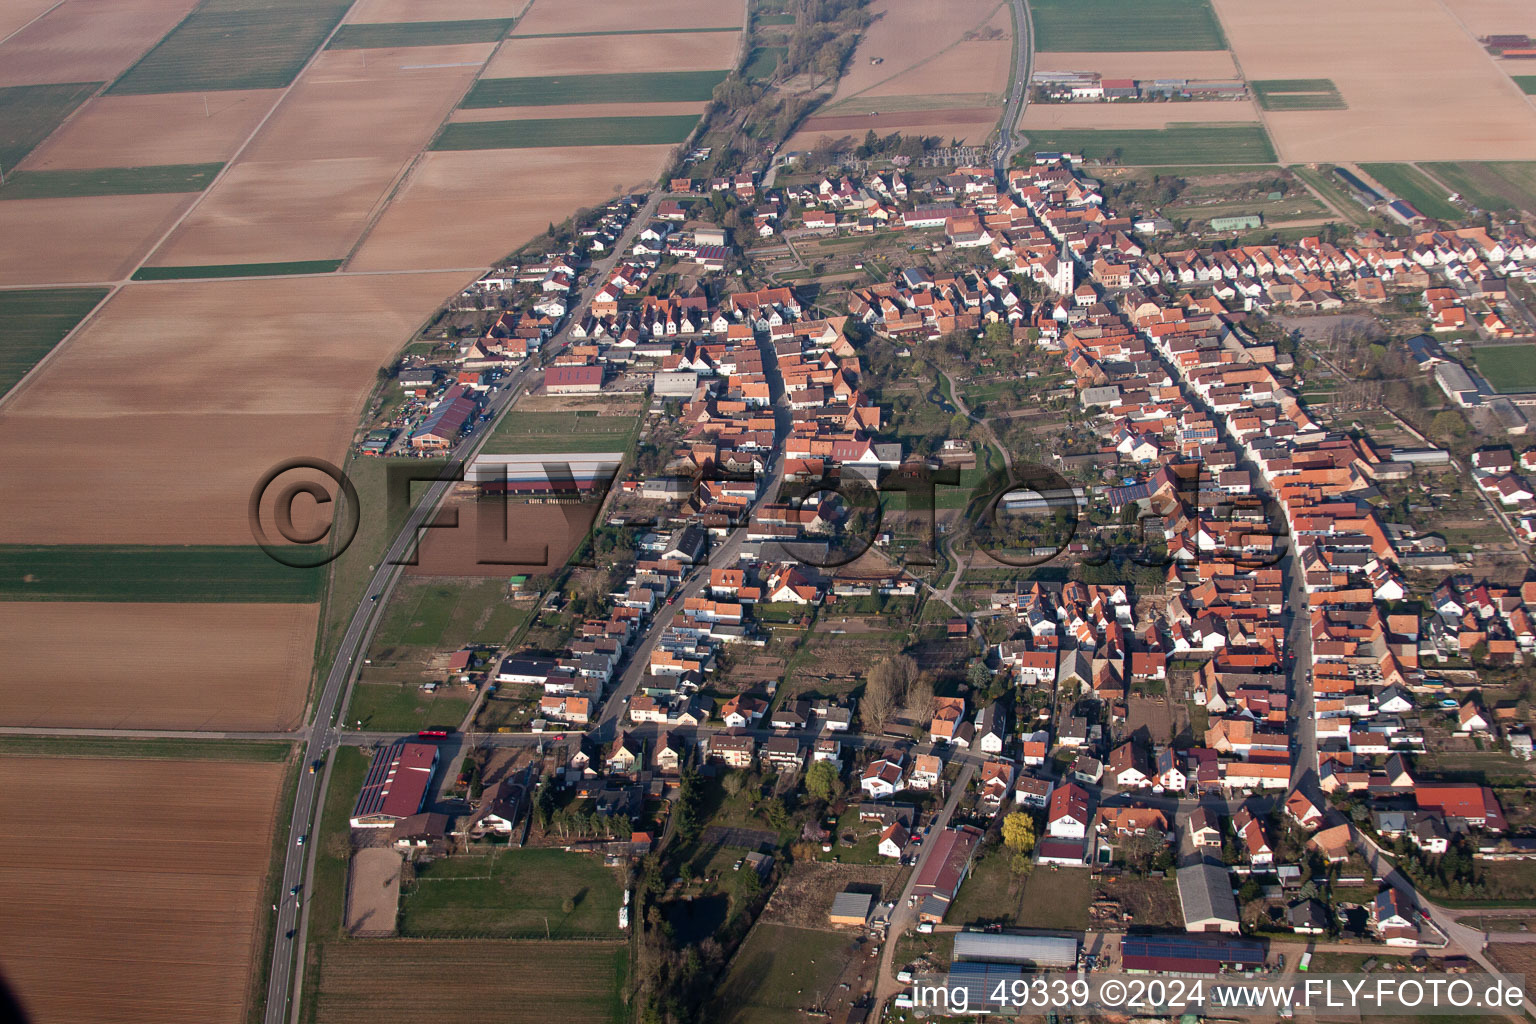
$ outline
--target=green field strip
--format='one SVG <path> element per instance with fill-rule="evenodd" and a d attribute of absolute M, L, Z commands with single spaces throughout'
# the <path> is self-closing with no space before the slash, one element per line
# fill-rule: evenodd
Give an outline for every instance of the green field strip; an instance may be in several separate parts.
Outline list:
<path fill-rule="evenodd" d="M 742 72 L 743 77 L 749 81 L 764 81 L 771 77 L 779 65 L 787 56 L 788 48 L 784 46 L 758 46 L 752 50 Z"/>
<path fill-rule="evenodd" d="M 104 84 L 100 82 L 0 87 L 0 169 L 9 170 L 15 168 L 27 154 L 45 139 L 78 107 Z"/>
<path fill-rule="evenodd" d="M 1295 111 L 1340 110 L 1347 109 L 1347 105 L 1338 93 L 1288 93 L 1264 96 L 1258 98 L 1261 108 L 1268 111 Z"/>
<path fill-rule="evenodd" d="M 155 165 L 141 167 L 26 171 L 7 175 L 4 185 L 0 187 L 0 200 L 7 200 L 201 192 L 205 190 L 223 167 L 223 163 Z"/>
<path fill-rule="evenodd" d="M 576 146 L 676 144 L 685 140 L 699 120 L 697 115 L 665 115 L 661 116 L 523 120 L 451 123 L 445 126 L 430 148 L 434 150 L 468 150 Z"/>
<path fill-rule="evenodd" d="M 567 38 L 624 35 L 661 35 L 707 33 L 739 32 L 743 29 L 741 25 L 733 26 L 676 28 L 665 28 L 605 30 L 563 33 L 538 33 L 528 34 L 514 33 L 512 38 L 525 39 Z"/>
<path fill-rule="evenodd" d="M 1504 394 L 1536 391 L 1536 345 L 1525 344 L 1477 346 L 1473 351 L 1476 368 L 1497 392 Z"/>
<path fill-rule="evenodd" d="M 331 38 L 326 49 L 359 49 L 449 45 L 500 41 L 511 29 L 517 19 L 500 19 L 390 23 L 351 23 L 342 25 Z"/>
<path fill-rule="evenodd" d="M 1399 163 L 1361 163 L 1359 167 L 1388 190 L 1411 204 L 1427 216 L 1442 220 L 1455 220 L 1461 216 L 1461 211 L 1446 198 L 1446 190 L 1412 166 Z"/>
<path fill-rule="evenodd" d="M 109 294 L 107 287 L 0 291 L 0 358 L 0 394 L 6 393 Z"/>
<path fill-rule="evenodd" d="M 1165 129 L 1135 130 L 1069 130 L 1029 131 L 1026 152 L 1015 158 L 1022 163 L 1030 162 L 1030 152 L 1053 151 L 1080 153 L 1087 160 L 1115 160 L 1125 166 L 1189 165 L 1193 164 L 1274 163 L 1276 155 L 1262 126 L 1258 124 L 1213 125 L 1209 124 L 1171 124 Z"/>
<path fill-rule="evenodd" d="M 518 106 L 636 102 L 701 102 L 711 100 L 714 88 L 730 73 L 725 70 L 708 71 L 657 72 L 480 79 L 471 89 L 461 105 L 465 108 L 492 108 Z"/>
<path fill-rule="evenodd" d="M 263 263 L 211 265 L 162 266 L 142 267 L 131 276 L 133 281 L 151 281 L 218 278 L 305 275 L 332 273 L 339 269 L 344 259 L 293 261 Z"/>
<path fill-rule="evenodd" d="M 148 94 L 199 91 L 282 88 L 290 84 L 339 23 L 351 5 L 351 0 L 205 0 L 110 86 L 109 94 Z"/>
<path fill-rule="evenodd" d="M 1030 0 L 1029 6 L 1033 28 L 1036 51 L 1088 52 L 1226 50 L 1226 40 L 1208 0 Z"/>
<path fill-rule="evenodd" d="M 1536 210 L 1536 162 L 1507 161 L 1503 162 L 1444 162 L 1424 163 L 1420 165 L 1468 201 L 1483 209 L 1501 211 L 1517 209 Z"/>
<path fill-rule="evenodd" d="M 1510 77 L 1518 85 L 1525 94 L 1530 95 L 1536 95 L 1536 75 L 1518 75 Z"/>
<path fill-rule="evenodd" d="M 209 740 L 179 739 L 134 739 L 114 737 L 74 736 L 0 735 L 0 756 L 13 756 L 171 760 L 182 761 L 228 761 L 278 763 L 285 761 L 291 752 L 292 745 L 280 742 L 225 739 Z"/>
<path fill-rule="evenodd" d="M 1337 86 L 1331 79 L 1323 78 L 1313 79 L 1285 79 L 1249 80 L 1249 86 L 1259 95 L 1293 93 L 1337 92 Z"/>
<path fill-rule="evenodd" d="M 83 601 L 153 603 L 311 603 L 319 601 L 327 574 L 326 568 L 295 568 L 279 563 L 257 546 L 78 545 L 0 545 L 0 601 Z"/>

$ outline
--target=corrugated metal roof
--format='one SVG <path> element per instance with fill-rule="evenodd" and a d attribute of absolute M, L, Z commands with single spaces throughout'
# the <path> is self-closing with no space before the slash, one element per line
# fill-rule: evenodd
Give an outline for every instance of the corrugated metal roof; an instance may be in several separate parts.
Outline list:
<path fill-rule="evenodd" d="M 1178 869 L 1177 875 L 1178 890 L 1186 926 L 1198 922 L 1216 920 L 1235 922 L 1239 921 L 1236 901 L 1232 892 L 1230 878 L 1225 867 L 1207 863 L 1202 863 Z"/>
<path fill-rule="evenodd" d="M 1078 944 L 1075 938 L 1039 935 L 971 932 L 961 932 L 956 935 L 953 950 L 954 960 L 1055 967 L 1069 967 L 1076 963 Z"/>
<path fill-rule="evenodd" d="M 873 899 L 872 895 L 866 893 L 842 892 L 835 895 L 831 909 L 830 916 L 837 918 L 854 918 L 867 919 Z"/>

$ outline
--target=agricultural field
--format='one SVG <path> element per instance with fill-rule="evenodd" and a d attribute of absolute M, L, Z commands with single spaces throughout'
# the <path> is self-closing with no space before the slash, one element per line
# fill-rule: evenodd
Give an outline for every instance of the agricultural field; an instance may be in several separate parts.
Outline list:
<path fill-rule="evenodd" d="M 1528 95 L 1536 95 L 1536 75 L 1516 75 L 1511 77 L 1524 93 Z"/>
<path fill-rule="evenodd" d="M 852 951 L 850 934 L 760 923 L 734 956 L 720 992 L 728 993 L 721 1019 L 729 1024 L 780 1024 L 804 1019 L 802 1011 L 816 1006 L 830 991 Z"/>
<path fill-rule="evenodd" d="M 1042 51 L 1184 51 L 1221 50 L 1227 48 L 1222 30 L 1208 0 L 1030 0 L 1036 47 Z"/>
<path fill-rule="evenodd" d="M 456 293 L 473 275 L 462 273 L 159 283 L 124 286 L 50 359 L 49 370 L 14 395 L 0 413 L 0 477 L 27 478 L 32 485 L 13 498 L 0 537 L 3 544 L 100 544 L 251 545 L 248 498 L 264 472 L 299 453 L 337 460 L 351 442 L 364 395 L 382 366 L 446 296 Z M 285 384 L 252 391 L 249 380 L 267 380 L 280 366 Z M 32 203 L 0 203 L 0 220 L 8 209 Z"/>
<path fill-rule="evenodd" d="M 377 670 L 365 668 L 356 685 L 342 721 L 359 729 L 411 733 L 426 728 L 457 728 L 472 705 L 474 693 L 461 686 L 439 686 L 432 694 L 422 690 L 419 682 L 377 681 Z"/>
<path fill-rule="evenodd" d="M 568 118 L 452 123 L 444 126 L 430 147 L 439 151 L 587 146 L 636 145 L 672 145 L 684 141 L 699 119 L 692 114 L 664 116 Z"/>
<path fill-rule="evenodd" d="M 324 581 L 324 570 L 294 568 L 276 561 L 256 546 L 116 546 L 82 544 L 45 546 L 0 545 L 0 600 L 20 601 L 173 602 L 255 602 L 300 603 L 318 601 Z"/>
<path fill-rule="evenodd" d="M 6 325 L 5 333 L 0 338 L 0 396 L 7 392 L 105 298 L 109 291 L 101 288 L 0 291 L 0 321 Z"/>
<path fill-rule="evenodd" d="M 1346 105 L 1336 86 L 1330 78 L 1310 79 L 1278 79 L 1249 81 L 1249 86 L 1263 109 L 1276 111 L 1287 110 L 1331 110 L 1344 109 Z"/>
<path fill-rule="evenodd" d="M 746 18 L 746 0 L 634 0 L 622 6 L 624 24 L 642 25 L 651 30 L 691 30 L 736 29 L 744 25 Z M 518 24 L 518 34 L 534 35 L 579 33 L 596 30 L 624 30 L 622 25 L 614 23 L 612 7 L 603 0 L 534 0 L 528 12 Z"/>
<path fill-rule="evenodd" d="M 605 866 L 601 857 L 555 849 L 512 849 L 492 846 L 485 854 L 456 856 L 416 866 L 415 878 L 403 886 L 400 934 L 411 938 L 470 936 L 507 938 L 544 938 L 547 934 L 556 938 L 623 938 L 617 923 L 622 894 L 616 870 Z M 573 910 L 564 910 L 566 899 L 572 902 Z"/>
<path fill-rule="evenodd" d="M 1359 166 L 1372 178 L 1396 196 L 1407 201 L 1427 216 L 1442 220 L 1459 220 L 1463 213 L 1446 199 L 1447 191 L 1414 167 L 1404 164 L 1364 163 Z"/>
<path fill-rule="evenodd" d="M 199 0 L 112 0 L 108 3 L 58 3 L 28 26 L 0 43 L 0 86 L 23 85 L 46 82 L 99 82 L 112 80 L 175 27 L 195 6 Z"/>
<path fill-rule="evenodd" d="M 1536 159 L 1536 112 L 1444 4 L 1404 5 L 1391 0 L 1362 0 L 1344 5 L 1327 0 L 1299 0 L 1284 4 L 1258 4 L 1243 0 L 1211 0 L 1235 57 L 1249 81 L 1330 79 L 1347 109 L 1270 109 L 1264 119 L 1283 163 L 1359 161 L 1408 162 L 1420 160 Z M 1432 51 L 1436 59 L 1426 62 L 1421 55 Z"/>
<path fill-rule="evenodd" d="M 26 199 L 198 192 L 206 189 L 223 165 L 218 163 L 60 170 L 22 171 L 9 174 L 0 190 L 0 201 Z"/>
<path fill-rule="evenodd" d="M 191 280 L 323 274 L 336 272 L 344 261 L 340 260 L 294 260 L 277 262 L 142 267 L 131 276 L 135 282 L 153 281 Z"/>
<path fill-rule="evenodd" d="M 1484 376 L 1495 390 L 1502 393 L 1512 393 L 1536 391 L 1536 346 L 1528 344 L 1479 346 L 1473 350 L 1477 370 Z"/>
<path fill-rule="evenodd" d="M 1034 71 L 1095 71 L 1106 77 L 1127 77 L 1135 79 L 1181 78 L 1211 80 L 1234 80 L 1241 77 L 1229 51 L 1220 49 L 1193 51 L 1142 51 L 1036 52 L 1033 64 Z"/>
<path fill-rule="evenodd" d="M 0 865 L 0 882 L 8 896 L 0 910 L 0 954 L 10 991 L 35 1019 L 92 1023 L 139 1019 L 190 1024 L 246 1020 L 254 944 L 268 912 L 263 899 L 273 844 L 277 804 L 287 770 L 281 762 L 116 760 L 0 756 L 0 786 L 13 793 L 35 789 L 41 779 L 60 793 L 89 793 L 93 802 L 114 811 L 113 842 L 102 842 L 99 822 L 89 815 L 60 814 L 54 800 L 15 800 Z"/>
<path fill-rule="evenodd" d="M 500 41 L 511 28 L 515 18 L 453 21 L 377 23 L 346 23 L 338 29 L 327 45 L 327 49 L 360 49 L 428 46 Z"/>
<path fill-rule="evenodd" d="M 1427 163 L 1422 168 L 1463 196 L 1466 201 L 1486 210 L 1499 211 L 1536 210 L 1536 162 L 1465 162 L 1461 163 Z"/>
<path fill-rule="evenodd" d="M 298 727 L 311 676 L 311 660 L 320 608 L 319 604 L 154 604 L 0 601 L 0 657 L 7 669 L 0 677 L 0 721 L 11 726 L 241 730 L 286 730 Z M 61 685 L 59 653 L 68 650 L 69 682 Z"/>
<path fill-rule="evenodd" d="M 419 579 L 405 579 L 392 592 L 385 616 L 375 635 L 371 651 L 373 660 L 387 658 L 384 649 L 397 646 L 454 649 L 473 644 L 502 645 L 526 618 L 528 612 L 508 600 L 504 583 L 489 580 L 444 582 Z"/>
<path fill-rule="evenodd" d="M 194 194 L 182 193 L 0 201 L 0 234 L 7 242 L 0 250 L 0 285 L 48 285 L 76 282 L 87 284 L 118 280 L 129 274 L 195 198 Z"/>
<path fill-rule="evenodd" d="M 344 0 L 205 0 L 141 59 L 113 83 L 108 91 L 117 95 L 213 90 L 279 88 L 290 84 L 344 16 L 350 4 Z"/>
<path fill-rule="evenodd" d="M 710 99 L 714 89 L 727 75 L 722 71 L 661 71 L 615 74 L 589 74 L 578 76 L 545 76 L 506 78 L 481 78 L 471 89 L 461 105 L 471 108 L 572 104 L 603 104 L 637 102 L 702 102 Z"/>
<path fill-rule="evenodd" d="M 266 114 L 279 93 L 275 89 L 210 93 L 182 93 L 136 96 L 96 96 L 77 110 L 70 120 L 34 149 L 18 169 L 22 171 L 69 170 L 209 163 L 229 160 Z"/>
<path fill-rule="evenodd" d="M 363 24 L 426 21 L 459 21 L 492 18 L 515 20 L 529 4 L 529 0 L 356 0 L 349 11 L 346 22 Z"/>
<path fill-rule="evenodd" d="M 668 145 L 634 146 L 604 145 L 561 148 L 430 152 L 421 156 L 348 264 L 351 270 L 403 269 L 488 265 L 544 229 L 551 219 L 583 206 L 592 206 L 657 179 L 672 151 Z M 520 187 L 507 189 L 508 181 L 518 182 Z"/>
<path fill-rule="evenodd" d="M 1251 163 L 1274 162 L 1275 154 L 1262 126 L 1255 124 L 1171 124 L 1161 130 L 1064 130 L 1029 133 L 1029 148 L 1041 150 L 1072 151 L 1089 160 L 1112 161 L 1128 166 Z"/>
<path fill-rule="evenodd" d="M 634 33 L 529 38 L 518 32 L 503 41 L 487 65 L 484 77 L 490 79 L 523 76 L 589 76 L 595 68 L 608 74 L 653 71 L 659 47 L 667 53 L 665 65 L 671 71 L 694 71 L 727 68 L 732 64 L 740 44 L 740 33 L 735 30 L 652 34 Z"/>
<path fill-rule="evenodd" d="M 157 266 L 214 265 L 346 258 L 372 219 L 381 211 L 393 188 L 459 100 L 493 47 L 491 42 L 382 51 L 329 50 L 321 53 L 244 151 L 148 262 Z"/>
<path fill-rule="evenodd" d="M 559 1021 L 574 1024 L 621 1024 L 626 1016 L 622 990 L 628 973 L 628 950 L 625 942 L 579 942 L 393 939 L 327 942 L 315 982 L 318 992 L 306 1021 L 346 1024 L 482 1024 L 489 1006 L 502 1007 L 498 1016 L 515 1021 Z M 421 998 L 423 993 L 474 993 L 474 998 Z"/>
<path fill-rule="evenodd" d="M 512 410 L 503 417 L 481 451 L 485 454 L 564 454 L 586 452 L 626 452 L 632 445 L 638 429 L 638 420 L 631 416 L 607 416 L 555 411 L 528 412 Z"/>
<path fill-rule="evenodd" d="M 416 561 L 406 572 L 423 577 L 472 577 L 501 582 L 515 575 L 547 573 L 562 566 L 591 530 L 602 495 L 600 491 L 579 502 L 536 503 L 518 499 L 455 502 L 451 507 L 457 514 L 457 528 L 426 530 L 419 544 Z"/>
<path fill-rule="evenodd" d="M 1259 115 L 1251 100 L 1174 103 L 1035 103 L 1027 107 L 1018 127 L 1028 134 L 1066 129 L 1153 131 L 1190 128 L 1205 124 L 1221 127 L 1242 123 L 1253 129 L 1259 129 Z"/>
<path fill-rule="evenodd" d="M 100 81 L 68 84 L 11 86 L 0 89 L 0 167 L 14 168 L 79 106 L 84 103 L 101 85 Z"/>

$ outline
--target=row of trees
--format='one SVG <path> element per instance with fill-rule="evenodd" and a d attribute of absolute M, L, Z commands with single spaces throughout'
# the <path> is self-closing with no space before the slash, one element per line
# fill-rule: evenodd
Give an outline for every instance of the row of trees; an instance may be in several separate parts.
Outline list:
<path fill-rule="evenodd" d="M 897 710 L 902 708 L 922 723 L 931 718 L 935 695 L 931 677 L 920 671 L 915 660 L 907 655 L 896 655 L 877 662 L 868 673 L 861 703 L 861 713 L 865 722 L 875 731 L 881 731 Z"/>

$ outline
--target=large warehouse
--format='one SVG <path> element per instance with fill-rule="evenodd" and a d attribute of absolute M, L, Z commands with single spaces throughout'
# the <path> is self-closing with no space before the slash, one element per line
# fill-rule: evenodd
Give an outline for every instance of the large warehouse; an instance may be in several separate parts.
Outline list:
<path fill-rule="evenodd" d="M 1042 935 L 972 932 L 956 933 L 953 949 L 953 960 L 960 961 L 1011 964 L 1041 968 L 1070 968 L 1076 964 L 1079 941 L 1074 938 Z"/>
<path fill-rule="evenodd" d="M 531 455 L 477 455 L 466 469 L 465 481 L 478 485 L 484 492 L 537 495 L 579 494 L 608 488 L 617 474 L 624 456 L 623 452 L 574 452 L 563 454 Z"/>
<path fill-rule="evenodd" d="M 1173 935 L 1126 935 L 1121 942 L 1121 953 L 1124 970 L 1133 973 L 1160 973 L 1184 975 L 1216 975 L 1223 969 L 1244 970 L 1260 967 L 1265 963 L 1265 946 L 1259 941 L 1244 939 L 1199 938 Z"/>

